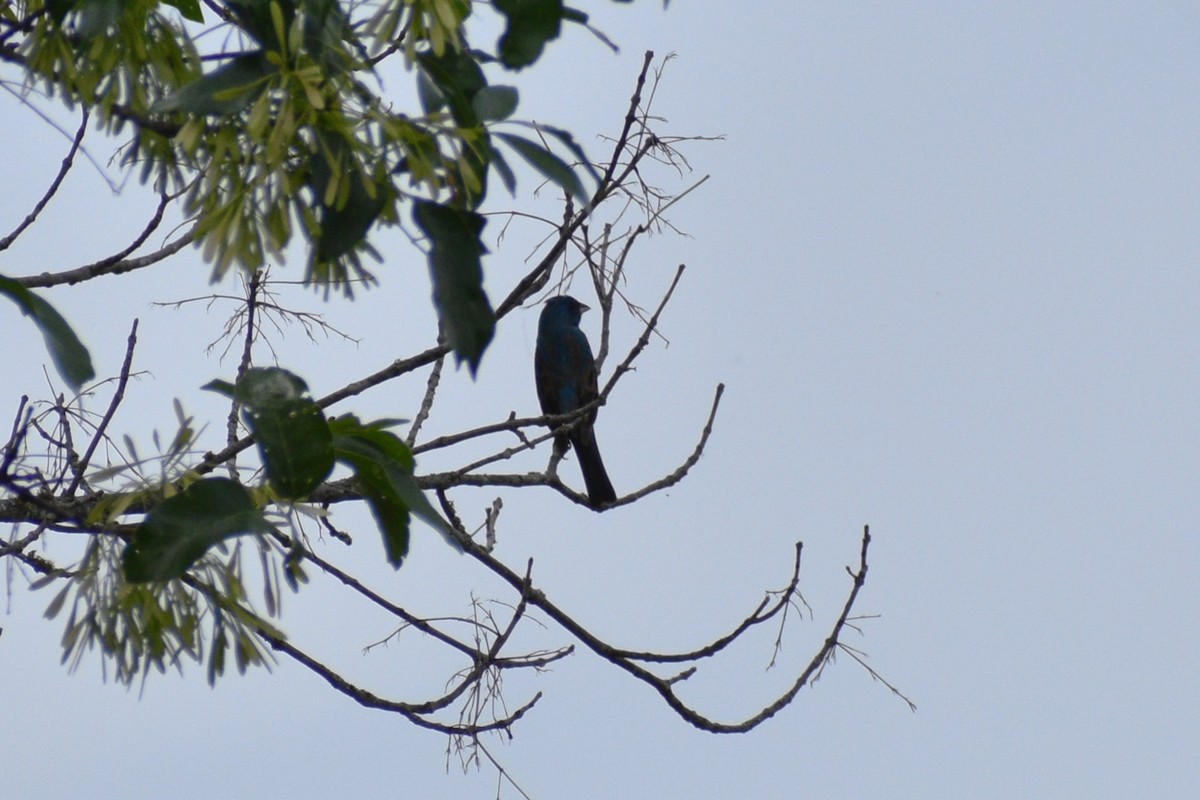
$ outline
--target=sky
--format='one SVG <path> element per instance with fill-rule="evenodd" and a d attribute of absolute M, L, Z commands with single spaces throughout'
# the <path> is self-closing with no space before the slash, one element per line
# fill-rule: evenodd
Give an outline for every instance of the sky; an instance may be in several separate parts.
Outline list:
<path fill-rule="evenodd" d="M 777 3 L 717 12 L 701 4 L 588 4 L 593 23 L 621 47 L 618 55 L 582 30 L 569 31 L 534 69 L 516 76 L 524 116 L 569 127 L 597 155 L 619 126 L 645 50 L 667 61 L 654 103 L 659 135 L 723 137 L 680 145 L 694 172 L 651 176 L 676 192 L 709 175 L 670 215 L 684 235 L 655 235 L 634 253 L 629 292 L 652 306 L 680 263 L 688 266 L 654 343 L 601 412 L 596 432 L 619 494 L 671 472 L 692 448 L 719 382 L 727 386 L 706 455 L 680 485 L 631 505 L 596 515 L 545 490 L 462 491 L 459 508 L 474 521 L 497 495 L 504 501 L 497 555 L 520 569 L 531 556 L 540 587 L 613 642 L 630 648 L 690 649 L 726 631 L 789 577 L 794 541 L 805 541 L 802 588 L 813 617 L 789 622 L 779 663 L 769 671 L 774 630 L 748 639 L 690 681 L 685 697 L 706 714 L 732 722 L 769 703 L 821 643 L 844 600 L 864 523 L 874 536 L 859 628 L 846 639 L 917 706 L 916 713 L 844 656 L 782 713 L 747 735 L 716 736 L 691 729 L 644 686 L 581 650 L 543 675 L 514 677 L 506 689 L 513 705 L 543 690 L 539 707 L 489 750 L 531 798 L 1194 797 L 1200 790 L 1200 605 L 1195 590 L 1200 459 L 1200 149 L 1200 8 L 1184 3 Z M 130 690 L 103 680 L 96 657 L 72 673 L 59 664 L 61 623 L 41 619 L 49 596 L 13 572 L 0 615 L 0 772 L 12 797 L 518 797 L 488 766 L 463 772 L 442 737 L 355 704 L 291 662 L 208 686 L 198 666 Z M 45 293 L 86 338 L 102 375 L 116 374 L 133 317 L 140 318 L 137 380 L 115 425 L 149 449 L 148 425 L 169 435 L 175 397 L 221 441 L 224 409 L 197 386 L 232 374 L 237 361 L 204 352 L 224 322 L 222 303 L 168 309 L 151 303 L 238 292 L 233 279 L 211 286 L 198 250 L 150 271 Z M 276 341 L 278 359 L 324 393 L 428 345 L 432 338 L 425 265 L 399 234 L 387 236 L 381 286 L 345 305 L 297 290 L 286 296 L 359 340 L 308 340 L 295 328 Z M 414 636 L 365 652 L 395 625 L 321 581 L 284 600 L 287 632 L 381 694 L 399 697 L 437 693 L 445 666 Z M 128 241 L 155 202 L 131 180 L 115 195 L 93 167 L 79 167 L 36 228 L 0 258 L 0 274 L 19 275 L 78 266 Z M 408 607 L 432 614 L 466 614 L 472 597 L 510 599 L 486 574 L 421 528 L 403 570 L 388 570 L 368 517 L 338 509 L 356 544 L 324 551 Z M 537 411 L 531 371 L 537 308 L 506 317 L 476 379 L 450 369 L 428 435 Z M 7 150 L 0 230 L 12 229 L 57 170 L 65 140 L 2 92 L 0 138 Z M 494 297 L 523 272 L 541 231 L 514 222 L 485 264 Z M 40 344 L 8 353 L 0 409 L 12 414 L 20 394 L 47 395 Z M 423 383 L 384 385 L 338 408 L 365 416 L 411 416 Z M 490 209 L 533 208 L 555 215 L 552 196 L 527 197 L 492 196 Z M 12 307 L 0 314 L 6 341 L 38 341 Z M 614 321 L 614 349 L 623 354 L 641 330 L 626 317 Z M 552 626 L 529 642 L 569 644 Z M 103 166 L 111 149 L 97 138 L 93 153 Z M 65 558 L 73 545 L 57 542 L 45 554 Z M 540 469 L 541 450 L 513 467 Z M 276 274 L 299 277 L 299 260 Z"/>

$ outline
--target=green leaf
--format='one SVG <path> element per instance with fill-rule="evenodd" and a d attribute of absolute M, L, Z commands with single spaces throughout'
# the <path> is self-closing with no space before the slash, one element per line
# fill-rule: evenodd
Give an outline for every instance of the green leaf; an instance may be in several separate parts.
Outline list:
<path fill-rule="evenodd" d="M 235 385 L 221 379 L 214 379 L 202 387 L 202 389 L 216 392 L 225 396 L 231 399 L 235 399 L 237 390 Z"/>
<path fill-rule="evenodd" d="M 511 168 L 498 150 L 493 148 L 491 154 L 491 163 L 500 177 L 501 181 L 510 194 L 515 197 L 516 191 L 516 178 Z"/>
<path fill-rule="evenodd" d="M 429 263 L 433 286 L 433 301 L 459 364 L 467 360 L 473 376 L 494 331 L 494 314 L 483 288 L 482 254 L 487 251 L 480 238 L 486 219 L 476 212 L 457 209 L 425 200 L 416 200 L 414 206 L 413 219 L 430 241 Z"/>
<path fill-rule="evenodd" d="M 274 491 L 282 497 L 299 498 L 307 495 L 327 478 L 333 467 L 334 457 L 331 432 L 323 412 L 307 394 L 307 386 L 298 376 L 279 368 L 251 368 L 235 386 L 223 381 L 213 381 L 204 387 L 237 400 L 243 405 L 246 420 L 254 435 L 263 461 L 267 480 Z"/>
<path fill-rule="evenodd" d="M 601 178 L 591 161 L 569 131 L 550 125 L 539 123 L 529 123 L 530 127 L 542 134 L 552 136 L 560 141 L 586 170 L 591 177 L 597 184 L 601 183 Z"/>
<path fill-rule="evenodd" d="M 44 619 L 54 619 L 60 612 L 74 585 L 69 582 L 55 596 L 47 607 L 43 614 Z"/>
<path fill-rule="evenodd" d="M 562 20 L 566 14 L 561 0 L 495 0 L 494 5 L 507 19 L 506 30 L 500 39 L 498 48 L 501 61 L 510 69 L 520 69 L 533 63 L 539 58 L 546 43 L 559 35 Z"/>
<path fill-rule="evenodd" d="M 389 466 L 386 470 L 391 485 L 412 513 L 420 518 L 440 533 L 446 542 L 461 553 L 461 546 L 455 538 L 453 529 L 434 508 L 421 490 L 411 470 L 406 471 Z"/>
<path fill-rule="evenodd" d="M 250 368 L 236 385 L 217 378 L 201 388 L 214 391 L 250 407 L 268 406 L 300 398 L 307 393 L 308 389 L 306 382 L 294 373 L 280 368 Z"/>
<path fill-rule="evenodd" d="M 344 139 L 318 134 L 321 145 L 312 156 L 309 186 L 318 201 L 320 220 L 320 232 L 316 242 L 315 257 L 317 262 L 328 263 L 348 253 L 363 241 L 367 232 L 387 205 L 393 189 L 390 181 L 371 181 L 364 174 Z M 335 172 L 346 182 L 346 191 L 339 201 L 329 204 L 323 202 L 327 187 Z M 374 193 L 367 192 L 366 181 L 373 183 Z"/>
<path fill-rule="evenodd" d="M 335 437 L 335 449 L 339 461 L 348 465 L 354 470 L 359 489 L 363 494 L 379 528 L 387 562 L 396 568 L 401 566 L 409 548 L 409 508 L 391 485 L 386 472 L 378 463 L 371 449 L 349 437 Z"/>
<path fill-rule="evenodd" d="M 355 414 L 344 414 L 330 420 L 330 429 L 336 440 L 343 441 L 348 437 L 365 443 L 380 455 L 384 460 L 392 462 L 411 473 L 416 464 L 410 448 L 404 441 L 386 429 L 407 423 L 406 419 L 384 418 L 365 423 L 361 422 Z"/>
<path fill-rule="evenodd" d="M 200 6 L 199 0 L 163 0 L 163 2 L 179 10 L 184 18 L 194 22 L 203 22 L 203 15 Z"/>
<path fill-rule="evenodd" d="M 304 43 L 305 50 L 322 64 L 330 75 L 341 74 L 352 68 L 359 69 L 362 65 L 347 52 L 346 44 L 357 40 L 357 35 L 352 30 L 351 22 L 342 3 L 335 0 L 300 0 L 295 4 L 303 7 Z M 284 14 L 290 25 L 292 16 Z"/>
<path fill-rule="evenodd" d="M 458 125 L 465 128 L 476 127 L 479 123 L 472 104 L 476 94 L 487 86 L 487 81 L 478 63 L 469 53 L 448 49 L 441 57 L 428 53 L 418 55 L 418 61 L 426 74 L 441 93 L 451 110 L 451 114 Z"/>
<path fill-rule="evenodd" d="M 496 136 L 515 151 L 526 161 L 548 179 L 561 187 L 573 196 L 582 205 L 586 206 L 590 199 L 579 178 L 571 167 L 559 157 L 538 143 L 513 134 L 497 133 Z"/>
<path fill-rule="evenodd" d="M 486 86 L 479 90 L 474 97 L 472 103 L 474 112 L 481 121 L 498 121 L 506 119 L 513 114 L 517 107 L 519 98 L 518 91 L 514 86 Z"/>
<path fill-rule="evenodd" d="M 248 414 L 249 422 L 263 454 L 266 476 L 271 486 L 279 495 L 289 498 L 300 498 L 306 496 L 327 478 L 333 466 L 332 440 L 324 414 L 312 400 L 301 400 Z"/>
<path fill-rule="evenodd" d="M 236 57 L 216 70 L 186 85 L 151 108 L 152 113 L 182 111 L 197 115 L 229 115 L 237 113 L 249 106 L 265 89 L 269 78 L 277 73 L 277 68 L 268 61 L 262 51 Z"/>
<path fill-rule="evenodd" d="M 420 68 L 417 72 L 417 80 L 418 98 L 423 112 L 427 115 L 434 113 L 447 105 L 444 96 L 426 70 Z"/>
<path fill-rule="evenodd" d="M 400 438 L 383 428 L 394 421 L 386 420 L 363 424 L 354 415 L 344 415 L 331 421 L 330 426 L 334 434 L 334 447 L 337 459 L 351 467 L 355 472 L 358 484 L 379 526 L 387 559 L 393 567 L 399 568 L 408 552 L 410 536 L 410 513 L 417 515 L 441 533 L 449 544 L 461 551 L 450 526 L 433 508 L 420 490 L 413 476 L 414 462 L 410 449 Z"/>
<path fill-rule="evenodd" d="M 45 0 L 45 7 L 50 16 L 56 23 L 61 25 L 66 16 L 81 0 Z"/>
<path fill-rule="evenodd" d="M 563 19 L 570 22 L 581 24 L 586 24 L 589 19 L 589 15 L 582 11 L 569 7 L 564 6 L 563 11 Z M 631 2 L 631 0 L 616 0 L 616 2 Z"/>
<path fill-rule="evenodd" d="M 24 315 L 30 316 L 41 331 L 46 345 L 57 370 L 73 391 L 79 391 L 82 385 L 93 378 L 95 373 L 88 351 L 63 317 L 46 301 L 12 279 L 0 275 L 0 293 L 7 296 L 20 307 Z"/>
<path fill-rule="evenodd" d="M 215 687 L 216 679 L 224 674 L 225 654 L 228 647 L 228 640 L 227 635 L 223 627 L 218 627 L 213 637 L 207 673 L 208 684 Z"/>
<path fill-rule="evenodd" d="M 383 466 L 393 487 L 411 511 L 441 533 L 455 549 L 461 550 L 455 538 L 453 529 L 436 511 L 421 491 L 414 477 L 415 461 L 407 444 L 397 436 L 385 429 L 404 421 L 389 419 L 382 419 L 361 425 L 353 415 L 346 415 L 335 420 L 343 425 L 336 429 L 344 436 L 352 436 L 367 444 L 379 454 Z"/>
<path fill-rule="evenodd" d="M 123 567 L 126 579 L 131 583 L 169 580 L 183 576 L 188 568 L 212 547 L 226 538 L 245 533 L 267 531 L 270 527 L 243 486 L 227 478 L 209 478 L 192 483 L 188 488 L 154 507 L 132 537 L 123 554 Z"/>
<path fill-rule="evenodd" d="M 80 19 L 76 31 L 85 40 L 94 38 L 98 35 L 109 33 L 120 26 L 122 16 L 131 10 L 132 5 L 125 0 L 80 0 L 73 6 L 80 14 Z"/>
<path fill-rule="evenodd" d="M 290 27 L 294 15 L 297 2 L 290 0 L 280 3 L 269 0 L 229 0 L 223 4 L 232 12 L 236 19 L 235 24 L 261 44 L 266 45 L 268 49 L 279 51 L 282 46 L 275 35 L 275 27 L 271 13 L 272 4 L 277 5 L 284 16 L 284 28 Z"/>
<path fill-rule="evenodd" d="M 502 111 L 509 95 L 503 88 L 489 96 L 486 79 L 474 54 L 464 51 L 448 49 L 441 57 L 428 52 L 417 56 L 421 71 L 432 85 L 427 86 L 419 79 L 418 89 L 423 107 L 428 113 L 444 104 L 448 105 L 451 117 L 459 128 L 466 129 L 457 135 L 463 147 L 458 173 L 450 176 L 458 198 L 463 204 L 475 209 L 481 204 L 486 193 L 486 180 L 491 149 L 486 143 L 475 101 L 482 95 L 482 108 L 494 113 Z"/>

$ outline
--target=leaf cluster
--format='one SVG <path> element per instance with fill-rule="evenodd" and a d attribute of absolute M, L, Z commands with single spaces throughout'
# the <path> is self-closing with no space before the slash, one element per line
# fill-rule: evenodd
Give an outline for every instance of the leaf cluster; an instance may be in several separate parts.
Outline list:
<path fill-rule="evenodd" d="M 535 63 L 566 23 L 586 25 L 588 15 L 557 0 L 385 0 L 368 6 L 327 0 L 232 0 L 202 5 L 195 0 L 23 0 L 0 11 L 0 36 L 12 35 L 18 44 L 0 47 L 0 59 L 16 63 L 49 94 L 94 111 L 100 127 L 111 133 L 133 128 L 123 159 L 161 192 L 182 193 L 185 212 L 197 219 L 194 235 L 217 279 L 236 266 L 252 272 L 282 258 L 297 235 L 306 241 L 306 281 L 349 292 L 353 283 L 375 279 L 366 262 L 380 257 L 369 241 L 376 228 L 403 224 L 406 206 L 426 241 L 436 305 L 458 359 L 475 370 L 494 329 L 494 313 L 482 287 L 483 219 L 479 214 L 493 170 L 507 190 L 515 191 L 515 173 L 507 160 L 514 154 L 584 205 L 591 199 L 579 172 L 596 176 L 583 152 L 566 130 L 516 120 L 520 94 L 514 85 L 490 83 L 484 67 L 516 72 Z M 399 111 L 382 91 L 376 67 L 386 58 L 402 57 L 418 91 L 421 109 Z M 499 17 L 504 30 L 489 52 L 468 41 L 469 22 L 485 10 Z"/>
<path fill-rule="evenodd" d="M 652 313 L 627 298 L 626 270 L 634 243 L 650 232 L 674 229 L 664 215 L 680 197 L 647 184 L 645 166 L 656 161 L 682 174 L 687 161 L 646 125 L 652 116 L 642 97 L 653 54 L 648 52 L 611 155 L 598 175 L 568 132 L 515 120 L 520 98 L 517 87 L 489 81 L 495 69 L 520 70 L 534 63 L 565 22 L 586 24 L 586 15 L 550 0 L 410 0 L 363 6 L 326 0 L 169 0 L 60 0 L 0 7 L 0 60 L 19 64 L 52 92 L 84 107 L 84 120 L 58 178 L 23 223 L 0 243 L 4 251 L 55 193 L 93 113 L 105 131 L 133 126 L 125 157 L 162 191 L 159 211 L 127 249 L 86 267 L 23 279 L 0 279 L 0 290 L 35 320 L 73 389 L 91 378 L 88 353 L 54 309 L 31 290 L 150 266 L 193 240 L 204 247 L 218 277 L 234 265 L 253 270 L 235 328 L 245 341 L 236 376 L 204 386 L 229 400 L 226 447 L 200 455 L 192 419 L 176 403 L 178 430 L 158 459 L 141 460 L 129 435 L 121 448 L 108 430 L 131 376 L 137 321 L 106 412 L 98 416 L 62 396 L 35 415 L 23 397 L 9 440 L 0 450 L 0 519 L 15 524 L 0 556 L 41 575 L 34 587 L 66 582 L 46 611 L 52 617 L 65 613 L 64 660 L 76 666 L 87 651 L 99 649 L 122 683 L 193 660 L 207 662 L 210 682 L 223 673 L 231 656 L 240 672 L 284 654 L 362 705 L 400 714 L 414 724 L 475 742 L 482 733 L 509 730 L 541 696 L 510 709 L 499 693 L 507 670 L 539 670 L 571 654 L 576 644 L 512 653 L 512 635 L 534 610 L 582 646 L 650 687 L 684 720 L 707 731 L 729 733 L 751 730 L 786 706 L 833 656 L 866 573 L 867 532 L 849 596 L 827 639 L 784 694 L 737 722 L 714 721 L 685 701 L 677 689 L 707 660 L 770 620 L 782 627 L 799 597 L 799 545 L 791 579 L 724 635 L 699 648 L 670 653 L 624 649 L 601 638 L 551 600 L 533 581 L 532 562 L 519 574 L 492 554 L 502 498 L 496 497 L 474 534 L 448 493 L 461 487 L 546 487 L 583 506 L 590 503 L 558 476 L 555 456 L 541 473 L 499 466 L 570 428 L 589 408 L 562 416 L 508 419 L 419 441 L 449 353 L 476 366 L 496 322 L 557 280 L 560 290 L 578 276 L 592 284 L 602 322 L 597 364 L 606 365 L 612 310 L 620 301 L 645 327 L 610 374 L 596 403 L 603 404 L 649 342 L 684 269 L 682 264 Z M 279 313 L 259 266 L 282 253 L 297 232 L 307 240 L 308 281 L 332 288 L 372 276 L 361 265 L 380 226 L 400 223 L 408 210 L 428 259 L 440 324 L 436 344 L 314 400 L 302 378 L 281 368 L 252 366 L 263 318 Z M 440 695 L 418 701 L 392 700 L 360 687 L 296 644 L 253 609 L 242 572 L 244 555 L 256 549 L 262 565 L 262 591 L 268 617 L 279 611 L 284 583 L 296 591 L 309 565 L 397 621 L 399 633 L 416 628 L 431 646 L 464 659 Z M 388 563 L 399 568 L 408 554 L 412 518 L 424 519 L 453 546 L 515 591 L 516 603 L 468 619 L 414 614 L 326 559 L 303 525 L 314 519 L 332 539 L 349 544 L 353 537 L 333 527 L 329 507 L 343 501 L 364 503 L 374 518 Z M 540 258 L 494 309 L 483 289 L 483 204 L 491 174 L 515 191 L 514 154 L 562 189 L 567 199 L 560 220 L 540 220 L 551 230 Z M 406 441 L 392 432 L 399 420 L 363 421 L 351 413 L 327 417 L 330 405 L 428 366 L 426 391 Z M 404 58 L 416 83 L 420 109 L 398 113 L 375 88 L 375 65 L 390 57 Z M 724 387 L 719 385 L 694 449 L 674 470 L 596 510 L 612 511 L 679 483 L 701 459 Z M 150 256 L 128 260 L 160 223 L 164 207 L 179 199 L 194 219 L 189 233 Z M 442 473 L 415 475 L 414 454 L 488 441 L 492 452 Z M 504 29 L 491 54 L 468 45 L 467 20 L 484 7 L 502 15 Z M 86 541 L 80 562 L 61 568 L 34 547 L 51 532 Z M 238 453 L 255 448 L 256 468 L 237 464 Z M 622 233 L 613 228 L 628 212 L 640 218 Z M 457 723 L 444 720 L 452 704 L 462 705 Z M 47 453 L 30 450 L 29 438 L 40 437 Z M 115 487 L 112 478 L 129 473 L 131 483 Z M 82 456 L 73 443 L 87 434 Z"/>
<path fill-rule="evenodd" d="M 180 578 L 216 545 L 233 536 L 273 532 L 285 538 L 269 521 L 263 509 L 268 501 L 304 499 L 328 479 L 337 462 L 353 470 L 357 486 L 379 526 L 388 563 L 399 569 L 409 550 L 411 516 L 416 515 L 440 532 L 453 547 L 461 549 L 454 532 L 423 496 L 413 475 L 414 460 L 409 446 L 387 429 L 400 421 L 387 419 L 364 424 L 351 413 L 329 420 L 307 392 L 307 387 L 300 377 L 280 368 L 252 368 L 235 384 L 217 380 L 206 386 L 239 404 L 263 462 L 268 497 L 255 497 L 253 490 L 230 478 L 213 476 L 187 481 L 183 490 L 155 504 L 129 540 L 122 559 L 125 579 L 132 583 L 162 582 Z"/>

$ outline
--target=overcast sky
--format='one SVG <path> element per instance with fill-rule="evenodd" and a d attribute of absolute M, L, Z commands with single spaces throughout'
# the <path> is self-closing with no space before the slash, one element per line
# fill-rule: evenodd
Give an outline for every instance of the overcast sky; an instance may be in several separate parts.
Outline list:
<path fill-rule="evenodd" d="M 748 641 L 695 678 L 684 697 L 711 716 L 732 721 L 752 713 L 790 681 L 837 616 L 865 522 L 875 537 L 860 613 L 876 615 L 847 640 L 920 708 L 915 713 L 844 656 L 782 713 L 749 735 L 719 737 L 689 729 L 648 689 L 584 652 L 508 687 L 513 707 L 540 689 L 547 696 L 492 752 L 533 798 L 1193 797 L 1200 793 L 1200 603 L 1196 600 L 1200 379 L 1200 7 L 1186 3 L 793 3 L 741 4 L 595 4 L 593 22 L 622 47 L 617 56 L 584 31 L 571 30 L 533 71 L 516 76 L 524 115 L 568 127 L 598 156 L 619 127 L 644 50 L 674 54 L 656 96 L 659 134 L 725 137 L 682 145 L 695 173 L 654 177 L 676 191 L 711 175 L 670 217 L 690 237 L 656 236 L 635 253 L 630 290 L 651 306 L 679 263 L 688 267 L 657 341 L 601 413 L 596 431 L 617 492 L 628 492 L 675 468 L 693 446 L 718 382 L 728 386 L 708 451 L 684 483 L 642 502 L 597 516 L 545 490 L 462 493 L 459 507 L 474 520 L 495 495 L 505 498 L 497 554 L 519 570 L 531 555 L 543 590 L 617 645 L 686 650 L 725 632 L 789 576 L 793 541 L 805 541 L 804 592 L 816 618 L 791 623 L 779 665 L 768 673 L 773 631 Z M 150 680 L 142 693 L 102 682 L 98 658 L 71 674 L 59 664 L 61 623 L 41 620 L 48 599 L 15 573 L 0 618 L 3 794 L 13 797 L 494 797 L 495 771 L 446 771 L 446 739 L 358 706 L 291 662 L 206 687 L 202 667 Z M 214 287 L 196 250 L 135 276 L 47 292 L 90 344 L 103 376 L 117 373 L 131 319 L 140 317 L 139 379 L 114 426 L 151 450 L 147 424 L 169 434 L 175 396 L 222 438 L 223 407 L 196 387 L 237 367 L 204 351 L 224 322 L 221 307 L 154 308 L 150 303 L 236 290 L 233 280 Z M 322 394 L 430 343 L 426 269 L 399 233 L 387 235 L 381 285 L 348 307 L 299 292 L 288 296 L 361 340 L 310 344 L 293 330 L 278 356 Z M 416 637 L 362 654 L 395 627 L 389 620 L 320 583 L 285 601 L 284 628 L 382 695 L 437 693 L 444 673 L 421 661 Z M 133 181 L 115 198 L 93 168 L 81 164 L 40 225 L 0 258 L 2 275 L 77 267 L 130 240 L 154 202 Z M 455 556 L 427 529 L 417 530 L 410 562 L 392 574 L 367 518 L 342 511 L 355 546 L 328 545 L 330 557 L 369 576 L 393 600 L 429 614 L 465 614 L 471 596 L 509 598 L 468 559 Z M 537 412 L 531 372 L 537 308 L 506 318 L 476 380 L 451 374 L 428 433 Z M 0 233 L 17 224 L 57 170 L 66 142 L 6 94 L 0 94 L 0 140 L 7 151 Z M 7 416 L 21 394 L 47 395 L 32 327 L 10 306 L 0 316 L 9 351 L 0 401 Z M 491 220 L 489 286 L 499 295 L 523 269 L 538 228 L 516 226 L 497 244 L 502 219 Z M 337 409 L 372 416 L 412 416 L 419 383 L 382 387 Z M 639 332 L 631 320 L 616 322 L 613 346 L 622 354 Z M 92 154 L 105 163 L 113 148 L 94 137 Z M 570 643 L 552 627 L 539 642 Z M 513 468 L 539 469 L 541 451 Z M 572 459 L 561 474 L 579 486 Z M 513 205 L 495 191 L 491 210 Z"/>

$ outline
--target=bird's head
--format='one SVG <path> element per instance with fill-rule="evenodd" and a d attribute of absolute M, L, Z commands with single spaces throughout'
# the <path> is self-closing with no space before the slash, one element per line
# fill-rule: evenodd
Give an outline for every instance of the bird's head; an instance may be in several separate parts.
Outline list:
<path fill-rule="evenodd" d="M 578 326 L 583 312 L 590 308 L 569 295 L 560 295 L 551 298 L 546 302 L 541 315 L 541 324 L 565 324 Z"/>

